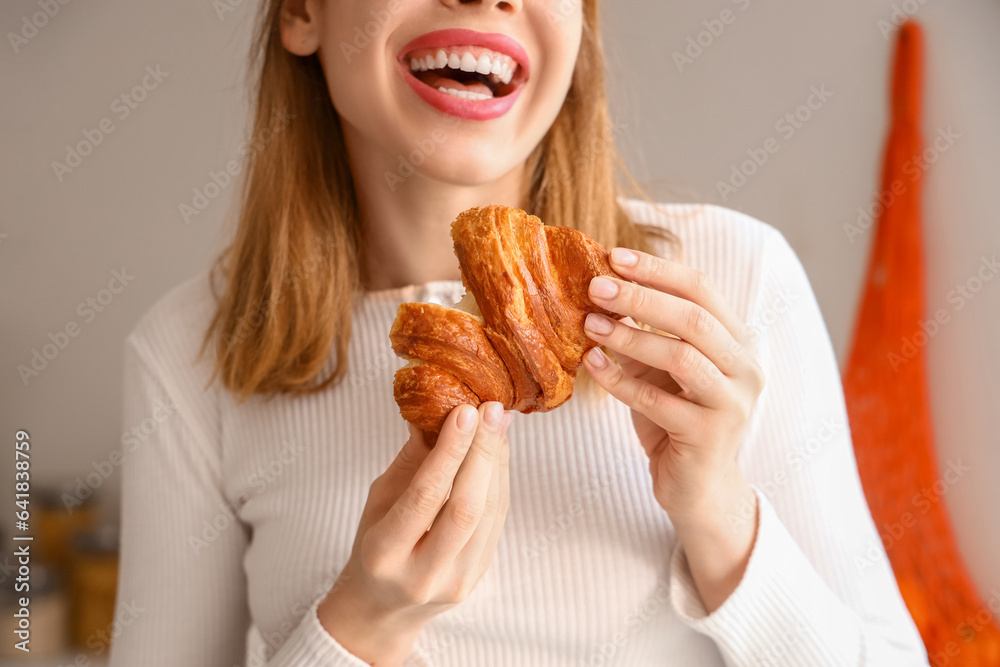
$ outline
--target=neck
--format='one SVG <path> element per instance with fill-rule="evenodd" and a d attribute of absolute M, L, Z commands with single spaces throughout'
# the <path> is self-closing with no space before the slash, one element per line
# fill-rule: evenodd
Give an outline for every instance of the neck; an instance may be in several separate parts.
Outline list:
<path fill-rule="evenodd" d="M 356 135 L 345 122 L 344 131 L 364 232 L 363 261 L 367 278 L 362 286 L 367 290 L 387 289 L 437 280 L 459 280 L 461 276 L 450 234 L 450 225 L 461 211 L 494 202 L 526 208 L 525 167 L 524 162 L 495 181 L 473 185 L 457 185 L 427 178 L 415 170 L 406 178 L 398 177 L 398 157 L 388 155 Z M 393 174 L 392 184 L 387 182 L 387 174 Z"/>

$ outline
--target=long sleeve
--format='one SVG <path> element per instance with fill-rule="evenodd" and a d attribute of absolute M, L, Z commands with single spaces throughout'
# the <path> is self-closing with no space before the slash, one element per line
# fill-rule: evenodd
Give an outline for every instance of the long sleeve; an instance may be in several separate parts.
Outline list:
<path fill-rule="evenodd" d="M 197 393 L 198 383 L 172 377 L 165 380 L 152 369 L 170 365 L 169 353 L 158 353 L 152 361 L 139 350 L 148 346 L 132 337 L 126 343 L 124 381 L 124 427 L 127 434 L 123 465 L 121 559 L 117 598 L 119 614 L 128 609 L 133 619 L 115 640 L 111 654 L 111 667 L 177 667 L 237 667 L 241 665 L 361 667 L 367 664 L 345 650 L 322 628 L 315 613 L 315 600 L 302 602 L 307 609 L 273 655 L 246 655 L 247 632 L 250 626 L 243 558 L 250 534 L 235 515 L 237 509 L 223 493 L 220 449 L 200 417 L 210 397 Z"/>
<path fill-rule="evenodd" d="M 732 595 L 715 611 L 707 615 L 693 582 L 683 549 L 679 544 L 671 556 L 671 604 L 682 621 L 715 641 L 729 667 L 773 666 L 927 666 L 926 651 L 899 593 L 893 574 L 864 498 L 856 467 L 837 364 L 822 316 L 803 268 L 785 238 L 775 230 L 766 243 L 757 300 L 749 324 L 754 330 L 767 381 L 741 445 L 739 464 L 757 493 L 759 512 L 758 533 L 744 576 Z"/>

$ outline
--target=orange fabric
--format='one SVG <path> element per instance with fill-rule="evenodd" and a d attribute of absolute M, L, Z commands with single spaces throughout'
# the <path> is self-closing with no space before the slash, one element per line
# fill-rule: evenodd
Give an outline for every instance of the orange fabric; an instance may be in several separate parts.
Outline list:
<path fill-rule="evenodd" d="M 883 211 L 876 216 L 875 238 L 844 382 L 850 423 L 859 470 L 867 499 L 903 596 L 923 638 L 933 667 L 995 667 L 1000 665 L 1000 636 L 995 615 L 979 596 L 968 575 L 954 537 L 945 501 L 948 486 L 956 482 L 957 472 L 938 469 L 929 404 L 925 354 L 928 337 L 924 327 L 924 261 L 922 243 L 922 174 L 914 178 L 911 160 L 922 153 L 921 110 L 924 38 L 920 26 L 910 21 L 901 27 L 896 46 L 891 98 L 891 125 L 882 172 Z"/>

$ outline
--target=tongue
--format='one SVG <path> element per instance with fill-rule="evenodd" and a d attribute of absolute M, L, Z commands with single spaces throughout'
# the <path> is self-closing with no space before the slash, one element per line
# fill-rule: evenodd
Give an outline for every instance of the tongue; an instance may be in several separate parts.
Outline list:
<path fill-rule="evenodd" d="M 493 96 L 492 90 L 484 83 L 476 81 L 465 83 L 442 76 L 433 71 L 418 72 L 418 77 L 426 84 L 436 89 L 445 88 L 461 91 L 473 92 Z"/>

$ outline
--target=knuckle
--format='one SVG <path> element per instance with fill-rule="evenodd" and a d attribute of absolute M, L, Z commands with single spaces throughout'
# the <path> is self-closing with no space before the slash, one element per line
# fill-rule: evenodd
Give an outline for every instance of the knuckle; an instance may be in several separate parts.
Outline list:
<path fill-rule="evenodd" d="M 408 509 L 409 509 L 421 515 L 429 515 L 435 513 L 440 504 L 443 500 L 443 495 L 441 491 L 438 487 L 428 484 L 420 484 L 413 487 L 411 492 L 408 497 Z"/>
<path fill-rule="evenodd" d="M 396 458 L 396 463 L 398 467 L 406 469 L 416 467 L 418 462 L 409 446 L 404 446 L 399 452 Z"/>
<path fill-rule="evenodd" d="M 715 289 L 711 280 L 705 272 L 701 271 L 695 271 L 693 278 L 693 294 L 698 300 L 706 296 Z"/>
<path fill-rule="evenodd" d="M 463 531 L 467 531 L 475 528 L 478 524 L 483 512 L 482 505 L 471 499 L 466 497 L 461 497 L 457 498 L 453 498 L 448 502 L 452 505 L 449 512 L 449 517 L 453 524 L 459 529 Z"/>
<path fill-rule="evenodd" d="M 637 312 L 645 312 L 650 304 L 650 300 L 649 291 L 645 288 L 637 286 L 625 286 L 628 302 L 633 310 Z"/>
<path fill-rule="evenodd" d="M 621 368 L 616 364 L 611 364 L 611 370 L 607 382 L 608 386 L 612 388 L 616 388 L 620 386 L 624 379 L 624 374 Z"/>
<path fill-rule="evenodd" d="M 644 255 L 641 262 L 644 266 L 644 274 L 653 281 L 661 282 L 668 278 L 668 266 L 664 260 L 654 256 Z"/>
<path fill-rule="evenodd" d="M 628 326 L 615 326 L 619 344 L 624 347 L 631 348 L 635 346 L 638 342 L 638 330 Z"/>
<path fill-rule="evenodd" d="M 757 396 L 761 394 L 766 385 L 766 376 L 762 367 L 757 361 L 754 361 L 752 365 L 752 376 L 754 389 Z"/>
<path fill-rule="evenodd" d="M 639 407 L 648 409 L 653 407 L 657 404 L 658 400 L 657 392 L 653 386 L 647 383 L 639 383 L 635 391 L 635 399 L 636 403 Z"/>
<path fill-rule="evenodd" d="M 469 598 L 475 588 L 477 581 L 474 577 L 466 574 L 458 576 L 446 595 L 447 602 L 457 604 L 463 602 Z"/>
<path fill-rule="evenodd" d="M 714 327 L 712 319 L 707 310 L 699 306 L 693 304 L 687 308 L 686 325 L 689 331 L 696 336 L 706 336 L 712 333 Z"/>
<path fill-rule="evenodd" d="M 369 487 L 369 493 L 368 495 L 369 499 L 377 499 L 381 497 L 386 487 L 386 475 L 383 473 L 375 478 L 371 483 Z"/>
<path fill-rule="evenodd" d="M 434 595 L 432 583 L 430 579 L 420 578 L 416 578 L 400 583 L 397 587 L 398 591 L 397 596 L 408 605 L 416 607 L 424 606 L 432 602 Z"/>
<path fill-rule="evenodd" d="M 366 572 L 375 580 L 384 581 L 390 578 L 393 567 L 380 542 L 373 537 L 372 533 L 368 531 L 362 539 L 358 554 L 361 567 Z"/>
<path fill-rule="evenodd" d="M 698 359 L 695 350 L 691 345 L 682 343 L 676 346 L 673 358 L 673 364 L 680 372 L 687 373 L 692 371 L 696 368 Z"/>
<path fill-rule="evenodd" d="M 482 516 L 497 516 L 501 514 L 503 510 L 503 500 L 500 496 L 500 494 L 496 494 L 490 496 L 486 501 L 483 509 Z"/>

